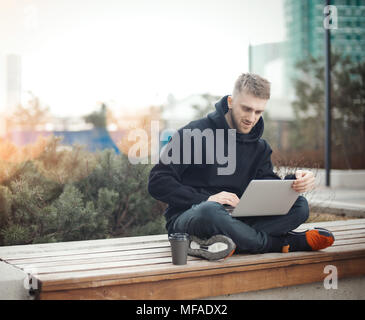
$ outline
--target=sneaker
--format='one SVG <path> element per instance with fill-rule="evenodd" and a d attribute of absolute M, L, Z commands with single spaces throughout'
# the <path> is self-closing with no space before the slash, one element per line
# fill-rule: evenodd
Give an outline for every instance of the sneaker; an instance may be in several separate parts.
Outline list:
<path fill-rule="evenodd" d="M 305 251 L 315 251 L 323 249 L 328 247 L 333 244 L 335 239 L 333 234 L 329 230 L 322 228 L 316 228 L 301 232 L 289 231 L 286 237 L 286 243 L 283 247 L 282 252 Z"/>
<path fill-rule="evenodd" d="M 307 242 L 312 249 L 314 251 L 323 249 L 328 247 L 332 245 L 333 244 L 335 239 L 333 234 L 329 230 L 322 228 L 315 228 L 306 232 L 306 238 Z"/>
<path fill-rule="evenodd" d="M 208 239 L 200 239 L 194 236 L 190 236 L 190 241 L 188 249 L 188 254 L 192 256 L 200 257 L 209 260 L 217 260 L 230 257 L 234 252 L 236 248 L 235 244 L 229 237 L 222 235 L 215 235 Z"/>

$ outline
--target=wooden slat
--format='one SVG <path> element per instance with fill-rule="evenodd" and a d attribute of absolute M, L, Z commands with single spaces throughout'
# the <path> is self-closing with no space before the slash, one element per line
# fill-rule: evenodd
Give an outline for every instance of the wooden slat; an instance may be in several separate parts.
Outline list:
<path fill-rule="evenodd" d="M 90 264 L 72 265 L 49 267 L 37 267 L 37 274 L 51 273 L 70 272 L 74 272 L 94 270 L 100 270 L 117 268 L 124 267 L 139 266 L 143 266 L 154 265 L 164 263 L 171 263 L 171 257 L 163 257 L 161 258 L 148 258 L 141 260 L 125 260 L 113 262 L 107 262 L 95 264 Z"/>
<path fill-rule="evenodd" d="M 365 237 L 365 230 L 364 232 L 354 233 L 347 233 L 339 235 L 335 235 L 335 240 L 346 239 L 353 239 Z"/>
<path fill-rule="evenodd" d="M 136 260 L 144 260 L 154 258 L 163 258 L 170 257 L 171 259 L 171 254 L 170 250 L 165 252 L 152 253 L 148 253 L 141 255 L 116 256 L 111 256 L 106 259 L 101 257 L 72 260 L 49 261 L 30 263 L 20 264 L 22 263 L 14 263 L 13 265 L 19 268 L 23 269 L 30 266 L 36 268 L 52 267 L 63 266 L 82 265 L 90 264 L 97 264 L 109 262 L 131 261 Z"/>
<path fill-rule="evenodd" d="M 365 228 L 365 223 L 361 223 L 363 224 L 346 225 L 342 225 L 326 226 L 322 226 L 322 227 L 327 229 L 331 231 L 332 232 L 340 231 L 351 230 L 361 229 Z M 294 230 L 297 231 L 303 231 L 308 229 L 309 227 L 302 225 L 298 228 Z M 313 226 L 316 227 L 321 227 L 317 225 L 316 225 Z"/>
<path fill-rule="evenodd" d="M 105 261 L 116 258 L 117 259 L 121 258 L 125 259 L 129 259 L 131 257 L 139 257 L 143 258 L 145 255 L 154 254 L 162 254 L 171 253 L 171 247 L 163 247 L 161 248 L 153 248 L 143 249 L 131 251 L 117 251 L 103 252 L 80 254 L 67 256 L 67 255 L 48 257 L 39 257 L 24 259 L 12 259 L 7 261 L 14 265 L 21 264 L 30 264 L 54 262 L 64 262 L 69 261 L 70 263 L 74 261 L 77 263 L 77 261 L 99 259 Z"/>
<path fill-rule="evenodd" d="M 4 260 L 9 261 L 21 259 L 25 259 L 43 257 L 67 256 L 74 255 L 93 253 L 112 252 L 122 251 L 129 252 L 133 252 L 130 250 L 135 250 L 137 251 L 142 249 L 153 248 L 160 248 L 169 247 L 170 245 L 168 241 L 164 240 L 165 241 L 152 242 L 150 243 L 132 244 L 131 245 L 125 244 L 121 246 L 112 246 L 93 248 L 77 249 L 57 251 L 54 252 L 50 251 L 36 253 L 36 252 L 29 253 L 27 254 L 7 255 L 0 257 Z"/>
<path fill-rule="evenodd" d="M 334 237 L 341 237 L 343 235 L 352 235 L 356 236 L 358 234 L 363 234 L 365 232 L 365 228 L 361 228 L 363 229 L 347 230 L 335 231 L 332 233 L 336 236 Z"/>
<path fill-rule="evenodd" d="M 348 220 L 343 220 L 329 221 L 315 222 L 309 223 L 305 223 L 302 225 L 304 229 L 305 228 L 322 227 L 327 227 L 344 226 L 353 225 L 364 224 L 365 220 L 365 219 L 350 219 Z"/>
<path fill-rule="evenodd" d="M 339 246 L 357 244 L 361 244 L 365 243 L 365 237 L 361 237 L 363 238 L 356 238 L 346 239 L 336 240 L 334 244 L 332 245 L 335 247 Z"/>
<path fill-rule="evenodd" d="M 50 251 L 52 252 L 68 250 L 72 250 L 93 249 L 102 248 L 106 246 L 115 246 L 135 244 L 140 244 L 153 242 L 168 241 L 167 234 L 160 234 L 162 235 L 157 235 L 138 237 L 127 237 L 119 238 L 103 239 L 93 240 L 75 241 L 52 243 L 35 244 L 29 245 L 24 245 L 6 246 L 0 247 L 0 257 L 4 256 L 13 255 L 21 255 L 36 252 L 46 252 Z"/>

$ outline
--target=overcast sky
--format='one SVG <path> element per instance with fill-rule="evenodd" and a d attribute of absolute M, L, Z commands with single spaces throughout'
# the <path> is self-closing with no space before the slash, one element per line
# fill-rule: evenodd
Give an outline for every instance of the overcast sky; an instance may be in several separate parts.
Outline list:
<path fill-rule="evenodd" d="M 23 91 L 30 90 L 49 106 L 54 115 L 82 115 L 94 109 L 98 101 L 114 101 L 118 108 L 134 109 L 165 102 L 169 92 L 181 99 L 190 94 L 207 92 L 220 95 L 230 93 L 234 81 L 239 74 L 248 70 L 248 43 L 256 44 L 284 40 L 283 0 L 187 0 L 181 1 L 159 0 L 0 0 L 0 57 L 13 52 L 22 56 L 23 70 Z"/>

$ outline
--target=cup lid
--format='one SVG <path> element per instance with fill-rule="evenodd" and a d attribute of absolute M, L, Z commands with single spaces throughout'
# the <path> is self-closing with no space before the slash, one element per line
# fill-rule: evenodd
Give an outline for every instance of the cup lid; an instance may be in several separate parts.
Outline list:
<path fill-rule="evenodd" d="M 173 233 L 168 236 L 169 239 L 178 240 L 185 240 L 189 239 L 189 234 L 185 233 Z"/>

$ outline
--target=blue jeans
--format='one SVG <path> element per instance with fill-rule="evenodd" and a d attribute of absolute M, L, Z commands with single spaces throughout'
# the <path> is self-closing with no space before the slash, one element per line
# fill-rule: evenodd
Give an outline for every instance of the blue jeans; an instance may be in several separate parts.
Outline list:
<path fill-rule="evenodd" d="M 274 216 L 246 217 L 234 218 L 225 210 L 224 206 L 216 202 L 209 201 L 205 201 L 193 206 L 189 209 L 178 216 L 173 223 L 172 228 L 172 232 L 184 232 L 202 238 L 209 238 L 214 235 L 221 234 L 228 236 L 234 241 L 237 247 L 236 251 L 242 253 L 257 253 L 274 252 L 278 251 L 274 244 L 278 244 L 278 239 L 290 231 L 294 230 L 308 219 L 309 213 L 308 201 L 302 196 L 299 196 L 295 203 L 286 215 Z"/>

